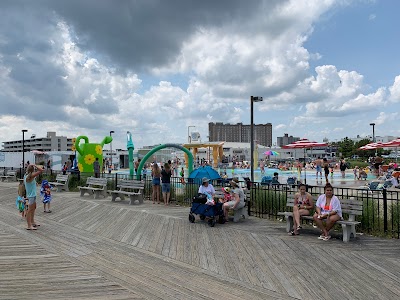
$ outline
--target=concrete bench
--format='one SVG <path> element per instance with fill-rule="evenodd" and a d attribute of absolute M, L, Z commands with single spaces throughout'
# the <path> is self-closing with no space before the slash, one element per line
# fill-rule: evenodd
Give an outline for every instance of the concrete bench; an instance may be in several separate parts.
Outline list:
<path fill-rule="evenodd" d="M 80 195 L 82 198 L 86 192 L 90 195 L 94 195 L 94 199 L 98 199 L 101 194 L 104 198 L 107 197 L 107 178 L 101 178 L 89 177 L 86 182 L 87 186 L 84 187 L 80 186 L 78 187 L 80 191 Z"/>
<path fill-rule="evenodd" d="M 119 180 L 117 186 L 117 190 L 110 191 L 110 193 L 112 197 L 112 201 L 116 201 L 116 198 L 120 198 L 120 200 L 125 200 L 125 196 L 129 196 L 130 200 L 130 205 L 133 205 L 137 199 L 139 202 L 139 204 L 143 204 L 144 195 L 144 185 L 145 185 L 144 181 L 132 180 Z"/>
<path fill-rule="evenodd" d="M 55 188 L 57 192 L 61 192 L 62 190 L 67 191 L 69 191 L 69 186 L 68 188 L 69 180 L 69 175 L 65 175 L 59 174 L 56 177 L 56 181 L 54 182 L 49 182 L 49 184 Z"/>
<path fill-rule="evenodd" d="M 247 207 L 248 203 L 250 200 L 250 191 L 246 189 L 243 190 L 246 196 L 245 201 L 245 206 L 241 208 L 239 208 L 233 211 L 234 216 L 233 217 L 233 222 L 239 222 L 240 219 L 245 219 L 249 217 L 247 211 Z M 215 201 L 218 201 L 218 199 L 223 199 L 224 197 L 224 192 L 221 190 L 216 190 L 216 192 L 214 196 Z"/>
<path fill-rule="evenodd" d="M 342 226 L 343 236 L 343 242 L 349 242 L 350 238 L 356 236 L 356 231 L 355 226 L 361 223 L 361 222 L 355 220 L 356 216 L 362 215 L 363 209 L 363 202 L 358 200 L 348 199 L 342 199 L 340 201 L 343 215 L 348 215 L 348 220 L 340 220 L 335 223 Z M 278 212 L 278 215 L 284 216 L 286 219 L 286 231 L 289 232 L 293 229 L 293 214 L 292 210 L 287 212 Z M 294 203 L 294 197 L 292 196 L 287 198 L 287 207 L 293 209 Z M 301 219 L 313 221 L 313 214 L 308 216 L 301 216 Z"/>
<path fill-rule="evenodd" d="M 10 170 L 5 173 L 3 169 L 3 175 L 0 175 L 0 177 L 2 181 L 6 181 L 10 182 L 13 181 L 17 181 L 17 173 L 16 171 L 12 171 Z"/>

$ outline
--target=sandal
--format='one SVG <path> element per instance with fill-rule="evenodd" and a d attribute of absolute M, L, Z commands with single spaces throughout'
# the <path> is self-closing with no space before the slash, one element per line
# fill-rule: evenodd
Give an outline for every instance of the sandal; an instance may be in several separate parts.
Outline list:
<path fill-rule="evenodd" d="M 324 239 L 322 240 L 327 241 L 331 239 L 331 236 L 327 235 L 329 236 L 324 237 Z"/>
<path fill-rule="evenodd" d="M 300 224 L 298 227 L 297 225 L 297 230 L 303 229 L 302 228 L 302 226 Z"/>
<path fill-rule="evenodd" d="M 32 228 L 33 226 L 35 228 L 40 226 L 40 224 L 32 224 Z"/>
<path fill-rule="evenodd" d="M 320 235 L 318 238 L 318 239 L 323 240 L 325 239 L 325 236 L 324 235 Z"/>
<path fill-rule="evenodd" d="M 296 235 L 294 231 L 295 230 L 293 230 L 288 233 L 288 234 L 292 236 L 295 236 Z"/>

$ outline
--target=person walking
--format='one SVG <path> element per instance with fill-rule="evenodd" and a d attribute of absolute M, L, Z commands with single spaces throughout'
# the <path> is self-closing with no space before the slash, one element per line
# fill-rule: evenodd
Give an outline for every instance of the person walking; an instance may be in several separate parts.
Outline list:
<path fill-rule="evenodd" d="M 323 162 L 319 156 L 318 158 L 315 162 L 316 170 L 316 177 L 318 180 L 318 172 L 320 175 L 321 180 L 322 178 L 322 164 Z"/>
<path fill-rule="evenodd" d="M 36 177 L 42 173 L 43 169 L 35 165 L 29 165 L 27 168 L 26 173 L 23 178 L 26 191 L 26 196 L 28 199 L 28 211 L 26 216 L 27 222 L 27 230 L 36 230 L 39 225 L 35 223 L 34 218 L 36 207 L 36 198 L 37 194 L 36 187 L 37 183 L 36 182 Z"/>
<path fill-rule="evenodd" d="M 95 178 L 100 178 L 100 166 L 98 157 L 95 158 L 97 159 L 93 162 L 93 166 Z"/>
<path fill-rule="evenodd" d="M 345 178 L 345 172 L 347 168 L 347 163 L 346 165 L 345 159 L 343 159 L 340 161 L 340 165 L 339 167 L 341 172 L 342 178 Z"/>
<path fill-rule="evenodd" d="M 171 165 L 166 162 L 162 171 L 161 172 L 162 187 L 162 191 L 164 203 L 165 205 L 169 205 L 170 195 L 170 180 L 172 175 L 170 166 Z"/>

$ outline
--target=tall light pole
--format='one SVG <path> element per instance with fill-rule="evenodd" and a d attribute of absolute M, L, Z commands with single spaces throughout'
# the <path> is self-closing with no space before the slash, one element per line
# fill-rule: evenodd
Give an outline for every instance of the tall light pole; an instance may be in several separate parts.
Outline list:
<path fill-rule="evenodd" d="M 26 171 L 25 170 L 25 156 L 24 158 L 25 147 L 24 142 L 25 144 L 24 136 L 25 132 L 29 131 L 25 129 L 23 129 L 22 132 L 23 137 L 22 142 L 22 159 L 23 157 L 22 162 L 22 170 Z M 22 177 L 22 173 L 21 171 L 21 175 Z"/>
<path fill-rule="evenodd" d="M 194 128 L 197 126 L 188 126 L 188 143 L 191 143 L 191 137 L 189 131 L 190 128 Z"/>
<path fill-rule="evenodd" d="M 375 143 L 376 142 L 375 137 L 375 123 L 370 123 L 370 126 L 372 126 L 373 138 L 373 143 Z M 376 147 L 375 156 L 377 156 L 377 149 Z"/>
<path fill-rule="evenodd" d="M 110 161 L 111 169 L 113 169 L 112 160 L 112 140 L 110 143 L 110 154 L 111 156 Z M 115 131 L 110 131 L 110 138 L 114 132 Z"/>
<path fill-rule="evenodd" d="M 251 163 L 250 161 L 251 169 L 251 182 L 254 182 L 254 132 L 253 109 L 253 102 L 259 102 L 263 101 L 263 98 L 261 97 L 255 97 L 251 96 L 250 99 L 251 112 L 251 116 L 250 125 L 251 125 L 250 130 L 250 135 L 251 157 Z"/>

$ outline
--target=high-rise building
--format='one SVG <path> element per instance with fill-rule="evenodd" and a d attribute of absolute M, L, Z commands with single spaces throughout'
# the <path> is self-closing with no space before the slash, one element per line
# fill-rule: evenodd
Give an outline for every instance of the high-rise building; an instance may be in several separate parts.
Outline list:
<path fill-rule="evenodd" d="M 222 141 L 229 142 L 235 142 L 250 143 L 251 135 L 250 131 L 251 127 L 250 125 L 243 125 L 243 123 L 231 124 L 224 124 L 220 122 L 214 123 L 210 122 L 209 125 L 209 141 L 212 142 Z M 254 140 L 258 142 L 258 144 L 270 147 L 272 144 L 272 126 L 271 122 L 266 124 L 256 124 L 253 126 L 254 132 Z"/>
<path fill-rule="evenodd" d="M 283 137 L 277 137 L 277 145 L 278 147 L 282 147 L 282 146 L 290 144 L 299 140 L 301 139 L 299 137 L 287 136 L 289 135 L 285 133 Z"/>
<path fill-rule="evenodd" d="M 71 150 L 72 144 L 72 139 L 65 136 L 57 136 L 55 132 L 47 132 L 47 137 L 38 138 L 34 135 L 30 138 L 24 140 L 24 145 L 25 151 L 37 150 L 45 152 L 46 151 L 66 151 Z M 21 140 L 13 141 L 3 142 L 3 147 L 2 151 L 7 152 L 22 152 L 22 146 L 23 142 L 21 138 Z"/>

